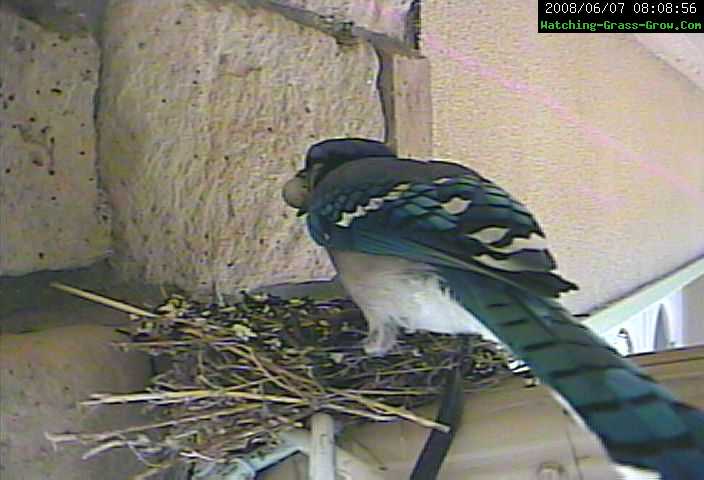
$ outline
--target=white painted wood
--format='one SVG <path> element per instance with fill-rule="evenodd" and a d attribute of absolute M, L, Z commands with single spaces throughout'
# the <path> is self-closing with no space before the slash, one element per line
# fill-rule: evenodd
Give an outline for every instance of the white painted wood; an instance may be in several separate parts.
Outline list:
<path fill-rule="evenodd" d="M 377 466 L 378 462 L 370 461 L 366 462 L 344 449 L 337 447 L 335 450 L 336 466 L 337 470 L 336 475 L 329 479 L 354 480 L 362 479 L 365 480 L 385 480 L 385 475 L 382 474 Z M 281 434 L 282 438 L 290 445 L 293 445 L 310 458 L 313 456 L 312 451 L 312 445 L 314 441 L 310 433 L 302 429 L 295 429 Z M 289 474 L 283 472 L 283 476 L 279 474 L 281 470 L 275 467 L 263 477 L 263 480 L 288 480 L 291 478 Z"/>
<path fill-rule="evenodd" d="M 631 318 L 657 302 L 661 301 L 674 292 L 678 291 L 691 282 L 704 275 L 704 256 L 659 280 L 652 283 L 642 288 L 622 299 L 608 305 L 592 314 L 584 323 L 597 333 L 601 335 L 623 324 Z"/>
<path fill-rule="evenodd" d="M 315 413 L 311 419 L 311 440 L 309 456 L 309 480 L 330 480 L 335 478 L 335 442 L 334 421 L 333 417 L 328 414 L 322 413 Z"/>
<path fill-rule="evenodd" d="M 438 480 L 518 480 L 535 479 L 538 472 L 547 465 L 564 474 L 565 480 L 622 480 L 595 437 L 574 423 L 551 397 L 548 389 L 541 386 L 526 389 L 522 379 L 513 378 L 500 385 L 467 395 L 463 420 Z M 337 443 L 338 477 L 347 480 L 406 480 L 428 435 L 428 430 L 408 422 L 366 424 L 346 430 Z M 704 346 L 635 356 L 631 359 L 688 404 L 704 408 Z M 305 453 L 309 452 L 309 435 L 305 431 L 296 430 L 283 435 L 288 442 L 295 444 Z M 265 473 L 261 480 L 290 480 L 295 477 L 285 471 L 287 461 Z M 418 412 L 429 418 L 434 416 L 433 408 L 423 408 Z"/>
<path fill-rule="evenodd" d="M 634 34 L 637 40 L 655 55 L 688 78 L 704 91 L 704 34 L 660 33 L 648 33 L 646 34 Z"/>

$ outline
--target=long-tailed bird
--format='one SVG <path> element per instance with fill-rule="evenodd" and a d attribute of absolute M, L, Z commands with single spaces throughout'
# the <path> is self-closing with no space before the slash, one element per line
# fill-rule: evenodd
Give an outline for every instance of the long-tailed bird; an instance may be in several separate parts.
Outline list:
<path fill-rule="evenodd" d="M 393 346 L 398 326 L 446 333 L 479 333 L 496 337 L 524 362 L 600 440 L 615 463 L 653 472 L 664 480 L 704 480 L 704 413 L 680 401 L 577 320 L 555 300 L 561 294 L 577 287 L 557 274 L 555 261 L 546 246 L 544 233 L 529 210 L 499 186 L 469 168 L 454 163 L 397 158 L 382 142 L 352 138 L 327 140 L 311 146 L 307 153 L 305 167 L 284 186 L 284 201 L 306 215 L 311 238 L 327 250 L 344 287 L 363 312 L 370 328 L 366 348 L 370 354 L 382 354 Z"/>

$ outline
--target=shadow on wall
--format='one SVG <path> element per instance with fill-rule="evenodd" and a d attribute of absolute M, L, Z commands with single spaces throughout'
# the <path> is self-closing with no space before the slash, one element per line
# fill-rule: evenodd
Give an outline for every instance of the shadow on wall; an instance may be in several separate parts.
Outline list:
<path fill-rule="evenodd" d="M 99 38 L 100 20 L 109 0 L 1 0 L 0 4 L 5 4 L 15 9 L 21 16 L 38 23 L 50 30 L 68 34 L 90 33 Z"/>

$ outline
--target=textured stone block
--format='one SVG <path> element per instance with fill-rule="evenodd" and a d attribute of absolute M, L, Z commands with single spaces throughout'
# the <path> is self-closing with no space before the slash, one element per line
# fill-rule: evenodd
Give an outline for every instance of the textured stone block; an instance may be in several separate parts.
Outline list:
<path fill-rule="evenodd" d="M 114 208 L 115 264 L 128 278 L 138 276 L 150 282 L 174 283 L 191 291 L 232 293 L 242 287 L 327 276 L 332 273 L 324 253 L 312 244 L 301 220 L 281 202 L 280 189 L 288 177 L 301 166 L 307 146 L 321 139 L 337 136 L 384 137 L 384 122 L 376 85 L 378 62 L 374 51 L 364 42 L 350 46 L 338 45 L 333 38 L 262 9 L 241 7 L 232 2 L 212 2 L 123 0 L 110 3 L 104 28 L 104 65 L 99 116 L 101 171 Z"/>
<path fill-rule="evenodd" d="M 91 37 L 63 37 L 17 16 L 7 9 L 0 8 L 0 275 L 15 275 L 41 270 L 85 266 L 106 255 L 109 245 L 109 214 L 99 195 L 95 158 L 94 97 L 99 67 L 99 49 Z"/>
<path fill-rule="evenodd" d="M 352 21 L 357 25 L 370 31 L 390 36 L 404 41 L 409 35 L 409 23 L 412 19 L 414 4 L 419 3 L 411 0 L 284 0 L 277 2 L 316 12 L 321 15 L 333 17 L 339 20 Z"/>
<path fill-rule="evenodd" d="M 64 446 L 55 451 L 45 436 L 45 432 L 101 432 L 149 422 L 139 412 L 139 406 L 103 407 L 80 407 L 79 402 L 98 392 L 129 392 L 143 389 L 150 374 L 149 361 L 145 355 L 137 353 L 123 353 L 112 347 L 109 342 L 124 339 L 110 328 L 94 326 L 77 326 L 45 330 L 37 333 L 0 336 L 0 405 L 0 479 L 36 479 L 55 480 L 78 479 L 124 479 L 145 469 L 128 450 L 108 452 L 86 461 L 80 459 L 86 448 L 71 446 Z"/>

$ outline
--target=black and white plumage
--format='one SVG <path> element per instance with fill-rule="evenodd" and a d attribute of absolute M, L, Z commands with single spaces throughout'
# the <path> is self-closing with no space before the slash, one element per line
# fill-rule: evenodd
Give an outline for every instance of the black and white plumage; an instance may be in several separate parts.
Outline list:
<path fill-rule="evenodd" d="M 704 480 L 704 413 L 683 404 L 571 316 L 554 298 L 577 287 L 557 274 L 541 228 L 527 208 L 494 183 L 470 169 L 454 163 L 400 159 L 380 142 L 362 139 L 333 139 L 313 145 L 308 151 L 305 167 L 284 187 L 284 199 L 307 216 L 311 237 L 327 249 L 345 288 L 364 313 L 369 325 L 368 352 L 380 354 L 392 347 L 398 326 L 448 333 L 479 333 L 496 337 L 530 366 L 534 373 L 566 403 L 602 441 L 614 462 L 655 471 L 665 480 Z"/>

